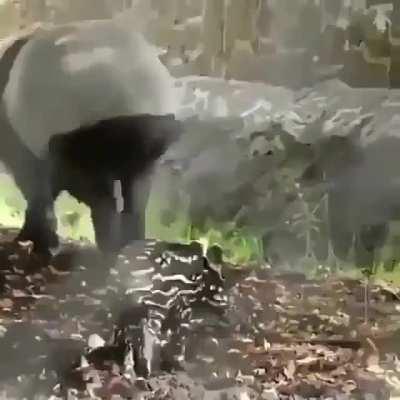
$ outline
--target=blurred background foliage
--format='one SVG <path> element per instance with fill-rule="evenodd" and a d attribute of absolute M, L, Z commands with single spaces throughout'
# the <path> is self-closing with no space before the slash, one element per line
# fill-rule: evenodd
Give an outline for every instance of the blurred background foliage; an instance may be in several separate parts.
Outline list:
<path fill-rule="evenodd" d="M 302 87 L 334 73 L 351 86 L 397 87 L 399 70 L 397 66 L 400 42 L 400 3 L 394 0 L 166 0 L 0 0 L 0 37 L 6 35 L 35 22 L 60 23 L 81 20 L 110 18 L 124 15 L 127 21 L 144 32 L 151 42 L 163 49 L 163 60 L 175 75 L 188 75 L 192 73 L 255 81 L 261 81 L 288 86 Z"/>

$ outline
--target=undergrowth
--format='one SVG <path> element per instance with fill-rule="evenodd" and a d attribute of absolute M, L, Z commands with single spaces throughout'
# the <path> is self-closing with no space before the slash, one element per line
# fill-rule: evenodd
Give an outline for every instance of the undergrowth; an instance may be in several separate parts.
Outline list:
<path fill-rule="evenodd" d="M 220 225 L 218 230 L 210 226 L 203 233 L 191 225 L 185 210 L 168 226 L 162 225 L 160 215 L 160 196 L 152 195 L 147 210 L 147 236 L 162 240 L 175 241 L 187 243 L 194 239 L 200 241 L 205 249 L 213 245 L 219 245 L 223 250 L 224 260 L 229 262 L 238 267 L 257 267 L 264 263 L 263 247 L 259 239 L 250 233 L 243 230 L 238 230 L 231 224 Z M 94 234 L 91 221 L 89 208 L 78 202 L 72 197 L 64 193 L 56 200 L 55 209 L 58 220 L 58 232 L 61 237 L 79 240 L 83 239 L 94 243 Z M 23 215 L 26 203 L 23 197 L 9 176 L 0 173 L 0 224 L 4 226 L 21 227 L 23 220 Z M 313 259 L 307 262 L 300 260 L 296 270 L 304 272 L 311 278 L 322 279 L 330 275 L 346 278 L 363 278 L 363 273 L 353 265 L 341 262 L 335 259 L 332 265 L 321 265 Z M 374 278 L 388 281 L 396 285 L 400 285 L 399 263 L 392 263 L 388 269 L 388 262 L 375 265 Z"/>

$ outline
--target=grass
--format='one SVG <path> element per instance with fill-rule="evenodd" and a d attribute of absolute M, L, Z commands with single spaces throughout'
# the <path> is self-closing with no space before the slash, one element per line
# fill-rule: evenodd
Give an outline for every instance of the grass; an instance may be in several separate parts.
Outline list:
<path fill-rule="evenodd" d="M 210 228 L 205 234 L 194 233 L 184 207 L 175 221 L 168 227 L 161 224 L 161 212 L 164 195 L 163 186 L 156 181 L 152 192 L 147 210 L 147 220 L 146 233 L 148 237 L 156 238 L 161 240 L 185 242 L 189 242 L 192 238 L 199 239 L 207 246 L 217 244 L 221 246 L 226 254 L 226 259 L 237 264 L 244 264 L 254 261 L 259 260 L 261 255 L 258 240 L 250 235 L 240 234 L 232 235 L 229 239 L 221 231 Z M 94 235 L 89 208 L 66 193 L 61 193 L 55 204 L 55 210 L 58 221 L 58 234 L 65 238 L 69 237 L 78 240 L 84 238 L 94 243 Z M 0 224 L 5 226 L 20 227 L 23 222 L 23 218 L 26 202 L 12 180 L 8 175 L 0 173 Z M 225 232 L 232 227 L 222 227 Z"/>

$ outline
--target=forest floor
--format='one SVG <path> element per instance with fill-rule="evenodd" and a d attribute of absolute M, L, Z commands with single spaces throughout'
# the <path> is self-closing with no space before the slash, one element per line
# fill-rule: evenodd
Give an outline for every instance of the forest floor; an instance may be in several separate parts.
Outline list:
<path fill-rule="evenodd" d="M 110 269 L 106 260 L 90 247 L 82 243 L 65 243 L 63 252 L 48 263 L 31 253 L 27 244 L 9 244 L 16 230 L 0 229 L 0 395 L 5 399 L 62 397 L 60 388 L 69 389 L 69 398 L 108 398 L 157 399 L 262 399 L 266 400 L 304 398 L 377 399 L 381 400 L 400 398 L 400 290 L 386 285 L 371 285 L 369 289 L 368 323 L 365 323 L 365 284 L 357 280 L 331 277 L 320 281 L 307 279 L 303 274 L 275 274 L 269 270 L 241 270 L 226 266 L 221 269 L 225 277 L 224 290 L 228 300 L 224 318 L 205 317 L 187 337 L 186 351 L 192 355 L 186 358 L 178 372 L 156 373 L 146 380 L 138 378 L 126 358 L 122 358 L 112 341 L 115 324 L 121 312 L 130 313 L 129 304 L 124 301 L 129 285 L 121 268 L 144 269 L 156 274 L 148 265 L 154 260 L 141 256 L 143 249 L 124 249 L 125 258 L 132 260 Z M 121 310 L 121 303 L 129 309 Z"/>

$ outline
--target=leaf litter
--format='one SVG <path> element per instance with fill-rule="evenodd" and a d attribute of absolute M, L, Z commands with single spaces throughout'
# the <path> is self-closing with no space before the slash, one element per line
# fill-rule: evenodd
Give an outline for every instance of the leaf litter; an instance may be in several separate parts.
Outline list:
<path fill-rule="evenodd" d="M 0 253 L 0 391 L 2 398 L 55 398 L 208 399 L 358 399 L 362 398 L 393 399 L 400 395 L 400 361 L 399 357 L 400 321 L 399 290 L 381 281 L 370 287 L 369 322 L 364 322 L 362 281 L 332 277 L 320 281 L 308 279 L 300 273 L 274 274 L 273 270 L 241 270 L 224 265 L 221 270 L 204 259 L 199 244 L 184 245 L 147 241 L 124 249 L 109 274 L 110 264 L 92 248 L 65 242 L 63 251 L 48 263 L 31 253 L 28 245 L 8 244 L 16 231 L 3 229 Z"/>

